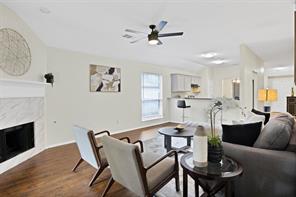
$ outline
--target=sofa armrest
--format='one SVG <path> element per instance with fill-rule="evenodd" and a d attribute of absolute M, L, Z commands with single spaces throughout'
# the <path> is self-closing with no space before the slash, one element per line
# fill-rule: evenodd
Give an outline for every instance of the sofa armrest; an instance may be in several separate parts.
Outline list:
<path fill-rule="evenodd" d="M 292 152 L 271 150 L 257 148 L 234 144 L 223 142 L 224 153 L 238 162 L 242 165 L 244 172 L 241 178 L 238 179 L 235 183 L 235 191 L 236 195 L 241 197 L 248 196 L 258 196 L 262 197 L 267 196 L 296 196 L 296 154 Z"/>

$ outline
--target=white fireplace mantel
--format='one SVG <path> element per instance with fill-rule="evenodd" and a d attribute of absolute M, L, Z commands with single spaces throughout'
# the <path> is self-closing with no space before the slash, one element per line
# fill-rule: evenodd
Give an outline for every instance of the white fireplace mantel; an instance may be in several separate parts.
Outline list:
<path fill-rule="evenodd" d="M 47 83 L 35 81 L 18 80 L 4 79 L 0 79 L 0 98 L 11 98 L 40 97 L 44 97 L 45 95 L 45 88 L 47 85 Z"/>

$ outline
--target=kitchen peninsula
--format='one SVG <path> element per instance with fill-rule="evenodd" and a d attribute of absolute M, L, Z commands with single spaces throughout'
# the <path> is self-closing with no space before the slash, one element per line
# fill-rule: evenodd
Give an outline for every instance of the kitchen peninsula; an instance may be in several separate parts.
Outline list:
<path fill-rule="evenodd" d="M 201 98 L 196 97 L 194 98 L 168 98 L 168 104 L 170 112 L 170 120 L 173 122 L 181 123 L 182 121 L 182 109 L 178 108 L 177 107 L 177 101 L 180 100 L 185 100 L 187 105 L 191 106 L 190 108 L 186 108 L 185 111 L 185 121 L 204 122 L 208 122 L 209 119 L 207 113 L 208 106 L 212 103 L 212 98 L 200 97 Z"/>

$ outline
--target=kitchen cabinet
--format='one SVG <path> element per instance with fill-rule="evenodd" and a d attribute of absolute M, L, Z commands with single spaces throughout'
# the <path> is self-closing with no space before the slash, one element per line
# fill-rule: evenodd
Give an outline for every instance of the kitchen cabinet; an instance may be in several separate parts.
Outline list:
<path fill-rule="evenodd" d="M 195 84 L 200 85 L 201 81 L 200 77 L 196 76 L 192 76 L 191 81 L 192 84 Z"/>
<path fill-rule="evenodd" d="M 200 77 L 196 76 L 185 75 L 181 74 L 171 74 L 171 91 L 174 92 L 190 92 L 192 91 L 191 84 L 196 84 L 200 85 Z"/>
<path fill-rule="evenodd" d="M 171 91 L 174 92 L 182 92 L 184 91 L 185 81 L 185 77 L 184 75 L 176 74 L 172 74 L 171 77 Z"/>
<path fill-rule="evenodd" d="M 288 112 L 294 116 L 296 116 L 296 97 L 287 97 L 287 112 Z"/>

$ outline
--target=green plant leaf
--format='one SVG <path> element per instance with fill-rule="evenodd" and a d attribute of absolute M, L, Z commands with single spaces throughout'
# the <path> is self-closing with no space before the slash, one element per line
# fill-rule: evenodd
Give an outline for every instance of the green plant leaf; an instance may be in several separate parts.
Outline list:
<path fill-rule="evenodd" d="M 219 136 L 209 136 L 208 139 L 208 143 L 213 146 L 217 147 L 221 146 L 222 142 Z"/>

